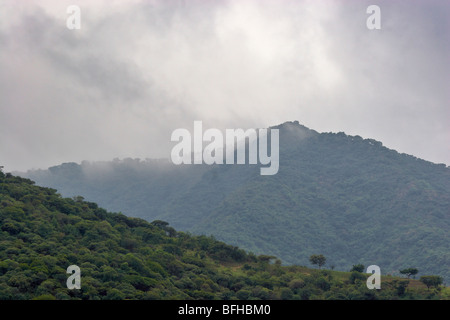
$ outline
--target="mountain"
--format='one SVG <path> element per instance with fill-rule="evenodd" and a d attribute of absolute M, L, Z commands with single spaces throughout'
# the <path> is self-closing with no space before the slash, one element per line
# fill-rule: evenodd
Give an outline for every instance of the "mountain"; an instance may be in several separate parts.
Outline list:
<path fill-rule="evenodd" d="M 272 128 L 279 129 L 280 139 L 279 172 L 274 176 L 260 176 L 258 165 L 174 165 L 164 160 L 148 160 L 130 159 L 79 164 L 69 163 L 43 170 L 30 171 L 21 175 L 36 181 L 40 185 L 58 189 L 65 196 L 82 196 L 110 210 L 151 221 L 157 219 L 167 221 L 177 229 L 198 234 L 212 235 L 218 239 L 258 254 L 276 255 L 285 264 L 307 265 L 310 254 L 324 253 L 329 264 L 340 270 L 349 270 L 354 263 L 379 265 L 383 274 L 396 274 L 401 268 L 414 267 L 419 269 L 420 274 L 439 274 L 448 282 L 450 278 L 450 191 L 450 169 L 443 164 L 436 164 L 388 149 L 379 141 L 338 133 L 319 133 L 294 122 L 287 122 Z"/>
<path fill-rule="evenodd" d="M 382 290 L 369 290 L 366 286 L 367 275 L 358 271 L 346 272 L 312 269 L 299 266 L 283 266 L 275 257 L 264 255 L 258 256 L 206 236 L 195 236 L 174 230 L 167 222 L 157 220 L 152 222 L 108 212 L 92 202 L 83 201 L 80 197 L 64 198 L 53 189 L 35 186 L 33 181 L 0 172 L 0 300 L 23 300 L 27 299 L 50 300 L 80 299 L 85 300 L 160 299 L 219 299 L 223 300 L 236 299 L 448 299 L 449 295 L 447 288 L 428 289 L 422 282 L 391 277 L 382 277 Z M 69 289 L 67 283 L 71 283 L 67 268 L 79 267 L 80 273 L 79 289 Z"/>

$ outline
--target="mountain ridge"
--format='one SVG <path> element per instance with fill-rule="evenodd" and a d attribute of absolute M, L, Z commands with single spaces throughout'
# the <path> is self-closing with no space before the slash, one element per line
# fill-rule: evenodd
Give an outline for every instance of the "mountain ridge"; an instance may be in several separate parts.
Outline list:
<path fill-rule="evenodd" d="M 0 169 L 0 300 L 209 300 L 301 300 L 346 299 L 350 300 L 397 299 L 449 299 L 449 290 L 437 284 L 431 285 L 432 290 L 426 287 L 426 281 L 382 276 L 383 289 L 379 290 L 369 290 L 366 285 L 367 274 L 362 273 L 363 266 L 358 267 L 359 271 L 345 272 L 312 269 L 301 266 L 283 266 L 276 257 L 265 255 L 257 256 L 209 237 L 193 235 L 177 231 L 164 221 L 158 220 L 150 222 L 106 211 L 95 203 L 84 201 L 82 197 L 64 198 L 54 189 L 35 186 L 33 181 L 4 173 Z M 68 275 L 72 269 L 79 269 L 79 281 L 75 290 L 70 286 L 73 275 Z"/>
<path fill-rule="evenodd" d="M 379 141 L 338 133 L 319 133 L 294 121 L 280 124 L 271 128 L 280 129 L 280 168 L 276 176 L 260 177 L 256 165 L 162 165 L 153 160 L 144 161 L 129 159 L 108 163 L 108 170 L 101 172 L 99 163 L 69 164 L 53 167 L 46 171 L 31 171 L 23 175 L 41 184 L 55 187 L 67 196 L 81 195 L 109 209 L 148 220 L 159 219 L 167 221 L 176 228 L 200 234 L 211 234 L 221 240 L 257 253 L 273 254 L 288 264 L 305 264 L 310 254 L 320 252 L 326 254 L 337 269 L 346 270 L 355 259 L 366 264 L 378 264 L 387 272 L 395 274 L 401 268 L 412 265 L 426 272 L 441 274 L 450 281 L 450 263 L 448 226 L 450 214 L 450 169 L 443 164 L 436 164 L 386 148 Z M 128 193 L 135 195 L 130 199 Z"/>

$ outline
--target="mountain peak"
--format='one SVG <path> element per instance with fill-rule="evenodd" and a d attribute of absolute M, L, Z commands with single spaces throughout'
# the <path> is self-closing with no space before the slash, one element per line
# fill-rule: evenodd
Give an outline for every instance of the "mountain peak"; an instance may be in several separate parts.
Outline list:
<path fill-rule="evenodd" d="M 301 124 L 300 123 L 298 120 L 293 120 L 295 121 L 287 121 L 278 125 L 270 127 L 276 129 L 291 129 L 295 128 L 300 129 L 311 131 L 315 131 Z"/>
<path fill-rule="evenodd" d="M 151 162 L 136 166 L 133 161 L 123 161 L 115 165 L 101 164 L 91 167 L 88 174 L 70 165 L 65 165 L 63 170 L 53 170 L 24 174 L 38 184 L 55 188 L 68 197 L 80 195 L 103 206 L 107 209 L 150 221 L 155 219 L 168 221 L 174 228 L 200 234 L 212 234 L 219 239 L 253 252 L 275 255 L 288 264 L 306 264 L 311 253 L 320 252 L 327 256 L 337 269 L 348 270 L 354 261 L 377 264 L 384 270 L 396 270 L 410 266 L 418 267 L 423 273 L 436 273 L 449 280 L 448 259 L 447 220 L 450 201 L 450 169 L 434 164 L 383 147 L 381 142 L 343 133 L 319 133 L 302 125 L 296 120 L 271 127 L 279 130 L 280 146 L 280 170 L 275 176 L 263 177 L 251 166 L 170 166 L 165 170 Z M 436 265 L 436 259 L 443 262 Z"/>

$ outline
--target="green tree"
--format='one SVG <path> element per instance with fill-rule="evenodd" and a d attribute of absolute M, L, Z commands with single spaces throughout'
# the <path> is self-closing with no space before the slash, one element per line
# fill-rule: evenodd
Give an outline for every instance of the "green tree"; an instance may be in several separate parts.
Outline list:
<path fill-rule="evenodd" d="M 396 288 L 397 293 L 399 296 L 403 296 L 404 295 L 409 284 L 409 280 L 403 280 L 394 283 L 394 287 Z"/>
<path fill-rule="evenodd" d="M 319 269 L 324 265 L 326 261 L 326 257 L 321 254 L 319 255 L 311 255 L 309 259 L 310 262 L 314 265 L 318 265 Z"/>
<path fill-rule="evenodd" d="M 236 294 L 237 298 L 240 300 L 245 300 L 249 299 L 250 295 L 251 297 L 251 293 L 250 291 L 245 289 L 243 289 L 239 290 Z"/>
<path fill-rule="evenodd" d="M 34 298 L 32 299 L 34 300 L 56 300 L 56 299 L 53 295 L 49 294 L 45 294 L 43 295 L 38 296 Z"/>
<path fill-rule="evenodd" d="M 72 199 L 76 202 L 82 203 L 84 201 L 84 197 L 80 196 L 74 196 Z"/>
<path fill-rule="evenodd" d="M 354 271 L 362 273 L 364 270 L 364 265 L 360 264 L 356 264 L 358 265 L 353 265 L 352 269 L 349 271 L 352 272 Z"/>
<path fill-rule="evenodd" d="M 439 276 L 430 275 L 428 276 L 422 276 L 420 277 L 420 281 L 424 283 L 427 287 L 429 289 L 430 287 L 434 287 L 436 288 L 443 283 L 443 278 Z"/>
<path fill-rule="evenodd" d="M 349 280 L 351 284 L 355 284 L 358 280 L 360 281 L 364 281 L 366 280 L 366 276 L 364 276 L 361 272 L 353 271 L 350 276 Z"/>
<path fill-rule="evenodd" d="M 293 297 L 293 293 L 291 289 L 287 288 L 282 288 L 280 294 L 280 298 L 283 300 L 291 300 Z"/>
<path fill-rule="evenodd" d="M 408 275 L 407 276 L 409 279 L 411 275 L 412 276 L 415 278 L 415 275 L 418 273 L 418 269 L 414 268 L 408 268 L 398 271 L 402 274 Z"/>
<path fill-rule="evenodd" d="M 115 288 L 111 288 L 113 289 L 108 290 L 106 297 L 107 300 L 122 300 L 125 298 L 125 294 L 123 293 L 119 290 Z"/>

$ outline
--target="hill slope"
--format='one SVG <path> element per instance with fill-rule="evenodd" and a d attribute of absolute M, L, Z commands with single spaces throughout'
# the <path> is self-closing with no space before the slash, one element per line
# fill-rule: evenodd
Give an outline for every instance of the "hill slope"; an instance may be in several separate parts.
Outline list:
<path fill-rule="evenodd" d="M 63 198 L 52 189 L 34 186 L 32 181 L 0 172 L 0 299 L 106 299 L 110 300 L 121 299 L 441 299 L 446 297 L 445 290 L 428 289 L 416 280 L 383 278 L 382 290 L 368 290 L 365 285 L 366 275 L 357 272 L 352 274 L 325 270 L 316 270 L 298 266 L 284 267 L 278 261 L 271 263 L 274 257 L 249 254 L 240 249 L 204 236 L 194 236 L 176 231 L 163 221 L 148 222 L 118 214 L 110 213 L 93 203 L 75 199 Z M 68 275 L 65 270 L 71 265 L 78 265 L 81 270 L 81 289 L 69 290 L 66 285 Z"/>
<path fill-rule="evenodd" d="M 66 196 L 82 195 L 91 201 L 95 201 L 109 209 L 149 220 L 159 219 L 167 221 L 176 228 L 200 234 L 213 235 L 218 239 L 254 252 L 275 255 L 288 264 L 307 264 L 310 254 L 321 253 L 328 257 L 329 264 L 341 270 L 348 270 L 354 262 L 379 265 L 383 273 L 394 273 L 403 268 L 416 266 L 422 274 L 439 274 L 450 282 L 450 235 L 450 169 L 444 165 L 435 164 L 385 148 L 380 142 L 342 133 L 318 133 L 295 122 L 290 122 L 274 127 L 280 129 L 280 170 L 275 176 L 259 176 L 259 166 L 237 165 L 208 166 L 204 165 L 178 166 L 155 160 L 142 161 L 129 159 L 105 163 L 66 164 L 45 170 L 31 171 L 23 175 L 37 181 L 38 184 L 56 188 Z"/>

